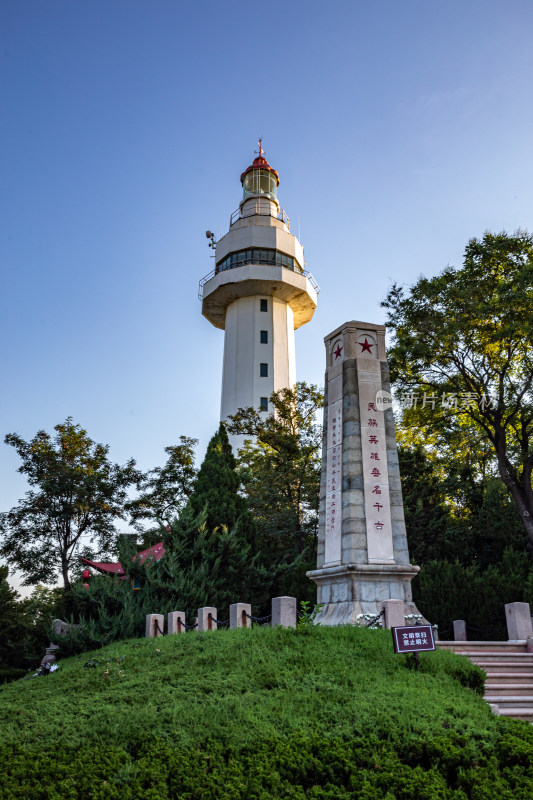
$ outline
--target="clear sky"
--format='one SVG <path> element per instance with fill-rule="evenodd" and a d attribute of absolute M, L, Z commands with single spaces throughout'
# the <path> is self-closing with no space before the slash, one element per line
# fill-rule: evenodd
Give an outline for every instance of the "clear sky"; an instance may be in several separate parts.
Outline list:
<path fill-rule="evenodd" d="M 200 458 L 218 423 L 224 334 L 202 318 L 197 281 L 214 267 L 204 230 L 223 235 L 241 196 L 240 174 L 251 162 L 261 134 L 268 161 L 280 174 L 279 200 L 305 247 L 307 265 L 322 288 L 314 319 L 296 334 L 297 378 L 322 385 L 324 368 L 323 337 L 349 318 L 384 322 L 380 302 L 393 279 L 408 284 L 460 261 L 467 240 L 488 230 L 533 229 L 533 4 L 528 0 L 384 0 L 268 3 L 161 0 L 2 0 L 0 7 L 0 228 L 2 387 L 0 398 L 0 435 L 14 431 L 27 438 L 71 416 L 97 441 L 111 445 L 111 458 L 122 463 L 132 455 L 144 470 L 164 463 L 163 449 L 183 434 L 200 438 Z M 0 443 L 0 510 L 9 510 L 26 491 L 14 449 Z"/>

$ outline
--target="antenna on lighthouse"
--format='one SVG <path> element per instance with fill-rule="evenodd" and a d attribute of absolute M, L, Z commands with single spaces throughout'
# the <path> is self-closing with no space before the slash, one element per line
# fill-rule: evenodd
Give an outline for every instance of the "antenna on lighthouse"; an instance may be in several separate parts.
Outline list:
<path fill-rule="evenodd" d="M 211 240 L 208 246 L 211 248 L 215 249 L 216 247 L 216 242 L 214 233 L 213 233 L 209 230 L 205 232 L 206 238 L 207 238 Z"/>

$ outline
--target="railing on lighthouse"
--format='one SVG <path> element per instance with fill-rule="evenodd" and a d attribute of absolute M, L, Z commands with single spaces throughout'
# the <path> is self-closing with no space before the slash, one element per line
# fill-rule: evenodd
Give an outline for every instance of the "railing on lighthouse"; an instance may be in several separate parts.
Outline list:
<path fill-rule="evenodd" d="M 283 266 L 282 269 L 288 269 L 302 275 L 307 278 L 318 296 L 320 292 L 320 288 L 311 272 L 307 270 L 301 270 Z M 199 281 L 198 298 L 201 302 L 203 299 L 203 292 L 205 284 L 218 274 L 216 268 L 212 270 Z M 241 265 L 239 265 L 231 269 L 239 269 Z M 262 264 L 257 266 L 266 266 Z"/>

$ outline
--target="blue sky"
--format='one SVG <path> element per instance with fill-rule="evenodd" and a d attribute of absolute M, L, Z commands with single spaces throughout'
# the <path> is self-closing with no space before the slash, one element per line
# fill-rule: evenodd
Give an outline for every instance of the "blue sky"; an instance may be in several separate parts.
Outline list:
<path fill-rule="evenodd" d="M 123 462 L 132 455 L 145 470 L 164 463 L 163 448 L 184 434 L 200 438 L 200 457 L 219 420 L 223 334 L 202 318 L 197 283 L 213 266 L 204 232 L 207 228 L 222 236 L 241 197 L 240 173 L 251 161 L 261 134 L 269 163 L 280 173 L 279 199 L 304 243 L 307 263 L 322 289 L 315 318 L 296 334 L 298 379 L 321 384 L 324 370 L 323 336 L 350 318 L 384 322 L 380 302 L 393 279 L 408 284 L 460 261 L 467 240 L 488 230 L 532 229 L 533 7 L 529 0 L 446 2 L 407 0 L 259 3 L 161 0 L 4 0 L 0 5 L 1 68 L 0 179 L 0 230 L 2 379 L 0 433 L 16 432 L 26 438 L 71 416 L 97 441 L 109 443 L 113 460 Z M 0 510 L 11 508 L 26 490 L 14 449 L 0 443 Z"/>

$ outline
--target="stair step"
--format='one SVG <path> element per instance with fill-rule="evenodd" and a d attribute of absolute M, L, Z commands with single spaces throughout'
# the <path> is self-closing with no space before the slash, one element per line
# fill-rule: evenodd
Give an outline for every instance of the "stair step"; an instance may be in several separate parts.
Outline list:
<path fill-rule="evenodd" d="M 507 685 L 497 684 L 485 684 L 485 698 L 488 699 L 495 696 L 503 696 L 507 697 L 520 696 L 526 697 L 533 696 L 533 684 L 530 683 L 521 685 L 512 683 Z"/>
<path fill-rule="evenodd" d="M 491 671 L 487 675 L 487 683 L 494 684 L 498 684 L 504 686 L 508 684 L 525 685 L 531 684 L 533 687 L 532 676 L 528 673 L 515 672 L 508 670 L 504 672 L 495 672 Z"/>
<path fill-rule="evenodd" d="M 528 708 L 533 709 L 533 696 L 520 696 L 512 695 L 506 696 L 498 695 L 494 695 L 489 698 L 485 698 L 489 703 L 498 705 L 501 708 L 513 707 Z"/>
<path fill-rule="evenodd" d="M 533 708 L 523 708 L 518 706 L 516 707 L 507 707 L 499 709 L 499 715 L 503 717 L 510 717 L 514 719 L 518 719 L 523 720 L 529 722 L 533 722 Z"/>
<path fill-rule="evenodd" d="M 478 659 L 469 659 L 475 664 L 489 673 L 499 672 L 503 671 L 529 674 L 533 675 L 533 663 L 527 663 L 506 662 L 498 661 L 486 661 Z"/>
<path fill-rule="evenodd" d="M 486 642 L 472 641 L 462 642 L 446 641 L 437 643 L 438 647 L 464 656 L 485 671 L 487 678 L 485 688 L 485 701 L 497 708 L 500 716 L 526 721 L 533 724 L 533 653 L 527 653 L 527 644 L 525 640 L 505 642 Z"/>
<path fill-rule="evenodd" d="M 450 650 L 457 652 L 475 652 L 479 653 L 486 652 L 515 652 L 526 653 L 526 640 L 516 640 L 514 641 L 493 641 L 489 642 L 469 641 L 439 641 L 436 643 L 439 648 Z"/>
<path fill-rule="evenodd" d="M 533 664 L 533 653 L 526 653 L 512 652 L 508 653 L 502 652 L 474 652 L 464 651 L 456 654 L 465 656 L 471 659 L 491 661 L 500 661 L 512 663 L 529 663 Z"/>

